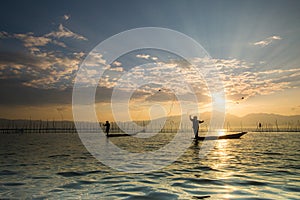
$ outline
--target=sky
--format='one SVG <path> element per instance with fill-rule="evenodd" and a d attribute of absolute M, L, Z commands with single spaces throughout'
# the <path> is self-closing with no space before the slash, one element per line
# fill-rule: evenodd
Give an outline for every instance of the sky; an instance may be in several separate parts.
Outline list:
<path fill-rule="evenodd" d="M 275 0 L 215 1 L 160 1 L 156 0 L 148 1 L 143 0 L 113 1 L 30 1 L 3 1 L 0 10 L 0 118 L 17 119 L 72 120 L 72 93 L 75 77 L 81 64 L 92 49 L 106 39 L 121 32 L 131 29 L 145 27 L 161 27 L 178 31 L 194 39 L 207 51 L 223 82 L 226 98 L 226 113 L 242 116 L 252 113 L 271 113 L 285 115 L 300 115 L 300 66 L 300 2 L 296 0 L 279 1 Z M 176 75 L 169 72 L 184 73 L 197 94 L 200 112 L 210 111 L 211 97 L 202 76 L 195 77 L 193 71 L 186 71 L 188 63 L 177 55 L 165 51 L 144 49 L 139 51 L 129 52 L 111 63 L 106 63 L 107 69 L 97 88 L 96 101 L 96 110 L 100 120 L 114 120 L 111 111 L 111 95 L 117 81 L 125 74 L 130 72 L 141 79 L 151 81 L 148 75 L 158 76 L 159 72 L 166 75 L 162 77 L 172 83 L 177 83 Z M 165 113 L 177 115 L 178 105 L 171 90 L 149 83 L 136 91 L 130 100 L 132 118 L 147 118 L 153 105 L 161 105 Z M 154 63 L 142 72 L 138 65 Z M 172 86 L 177 90 L 181 85 Z"/>

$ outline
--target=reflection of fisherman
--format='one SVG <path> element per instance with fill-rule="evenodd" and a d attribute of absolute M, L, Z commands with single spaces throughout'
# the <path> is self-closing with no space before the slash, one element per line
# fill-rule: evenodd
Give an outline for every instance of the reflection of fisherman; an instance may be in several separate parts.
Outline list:
<path fill-rule="evenodd" d="M 106 131 L 105 129 L 106 135 L 107 136 L 108 136 L 110 128 L 110 124 L 109 121 L 106 121 L 106 123 L 102 125 L 105 126 L 106 126 Z"/>
<path fill-rule="evenodd" d="M 198 134 L 199 124 L 203 123 L 205 121 L 203 120 L 201 121 L 197 119 L 197 116 L 195 116 L 192 118 L 191 119 L 191 114 L 189 117 L 193 124 L 193 127 L 195 138 L 198 138 Z"/>

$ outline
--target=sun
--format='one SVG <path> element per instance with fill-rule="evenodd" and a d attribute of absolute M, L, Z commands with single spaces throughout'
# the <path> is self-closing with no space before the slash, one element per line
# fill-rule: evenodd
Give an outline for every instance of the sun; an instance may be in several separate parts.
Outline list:
<path fill-rule="evenodd" d="M 218 129 L 217 133 L 218 135 L 219 136 L 226 135 L 227 129 Z"/>

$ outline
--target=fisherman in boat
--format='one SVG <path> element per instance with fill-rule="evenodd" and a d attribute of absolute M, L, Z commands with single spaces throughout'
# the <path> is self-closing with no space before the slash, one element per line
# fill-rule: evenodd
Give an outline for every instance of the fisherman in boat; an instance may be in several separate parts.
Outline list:
<path fill-rule="evenodd" d="M 194 116 L 192 119 L 191 114 L 189 117 L 193 124 L 193 129 L 195 137 L 195 138 L 199 138 L 198 137 L 199 124 L 203 123 L 205 121 L 203 120 L 199 120 L 198 121 L 197 116 Z"/>
<path fill-rule="evenodd" d="M 106 121 L 106 123 L 102 125 L 106 127 L 105 132 L 106 132 L 106 136 L 110 135 L 109 134 L 110 129 L 110 125 L 109 121 Z"/>

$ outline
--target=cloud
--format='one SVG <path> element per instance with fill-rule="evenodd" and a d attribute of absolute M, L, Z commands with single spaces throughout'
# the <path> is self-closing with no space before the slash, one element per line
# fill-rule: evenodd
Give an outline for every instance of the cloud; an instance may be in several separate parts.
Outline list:
<path fill-rule="evenodd" d="M 20 40 L 23 44 L 29 51 L 30 53 L 35 54 L 35 53 L 40 52 L 41 49 L 39 48 L 44 47 L 49 44 L 53 44 L 66 48 L 67 46 L 62 42 L 58 41 L 46 36 L 35 36 L 33 32 L 26 33 L 10 34 L 6 32 L 1 32 L 0 34 L 0 38 L 3 39 L 11 38 Z"/>
<path fill-rule="evenodd" d="M 148 59 L 152 56 L 145 54 L 139 54 L 135 56 L 138 58 L 147 59 Z"/>
<path fill-rule="evenodd" d="M 280 69 L 272 69 L 261 71 L 257 70 L 261 67 L 236 59 L 211 59 L 207 60 L 203 59 L 198 59 L 198 62 L 195 62 L 201 70 L 201 74 L 195 69 L 194 69 L 186 63 L 185 64 L 180 61 L 160 62 L 150 65 L 143 69 L 139 67 L 132 68 L 122 80 L 117 80 L 122 84 L 127 85 L 128 88 L 135 88 L 137 83 L 142 81 L 145 83 L 153 83 L 147 90 L 143 90 L 139 91 L 149 95 L 136 95 L 141 98 L 146 99 L 154 99 L 150 96 L 155 94 L 159 89 L 165 85 L 169 88 L 173 88 L 179 95 L 188 95 L 191 91 L 183 87 L 187 82 L 197 93 L 197 97 L 203 101 L 209 101 L 210 91 L 208 90 L 214 90 L 214 82 L 219 77 L 223 83 L 226 95 L 228 101 L 234 102 L 242 97 L 246 99 L 253 96 L 270 94 L 282 90 L 296 87 L 300 87 L 300 68 L 288 69 L 284 68 Z M 211 88 L 207 88 L 208 82 Z M 201 78 L 201 75 L 206 75 Z"/>
<path fill-rule="evenodd" d="M 18 65 L 18 64 L 35 66 L 39 65 L 39 59 L 38 59 L 34 56 L 30 54 L 21 52 L 0 52 L 0 65 Z"/>
<path fill-rule="evenodd" d="M 65 20 L 69 20 L 71 16 L 66 14 L 63 16 L 64 21 Z"/>
<path fill-rule="evenodd" d="M 32 32 L 22 33 L 10 33 L 3 31 L 0 32 L 0 39 L 15 39 L 21 41 L 23 45 L 29 52 L 0 52 L 0 72 L 1 91 L 5 98 L 1 98 L 1 104 L 46 104 L 51 102 L 64 103 L 71 99 L 71 93 L 70 89 L 73 86 L 74 78 L 85 53 L 69 49 L 66 51 L 60 51 L 60 49 L 56 49 L 53 51 L 49 49 L 49 45 L 56 45 L 65 48 L 68 46 L 58 39 L 63 38 L 71 38 L 79 40 L 87 40 L 86 38 L 69 30 L 61 24 L 60 24 L 57 31 L 53 31 L 47 34 L 41 35 L 37 35 Z M 121 71 L 118 66 L 115 70 Z"/>
<path fill-rule="evenodd" d="M 251 44 L 255 46 L 264 47 L 269 45 L 275 41 L 277 40 L 281 40 L 282 38 L 279 36 L 273 36 L 269 37 L 263 40 L 257 42 L 251 43 Z"/>
<path fill-rule="evenodd" d="M 252 65 L 243 61 L 235 60 L 234 62 L 233 60 L 215 59 L 218 68 L 220 72 L 220 77 L 222 78 L 226 93 L 227 99 L 231 101 L 235 101 L 243 97 L 246 99 L 253 96 L 260 95 L 265 95 L 273 93 L 279 91 L 295 87 L 300 87 L 300 82 L 298 81 L 300 78 L 300 69 L 296 68 L 294 69 L 283 68 L 279 69 L 272 69 L 272 68 L 262 71 L 258 70 L 262 67 L 258 66 Z"/>
<path fill-rule="evenodd" d="M 182 87 L 187 83 L 197 92 L 205 96 L 210 96 L 209 91 L 206 85 L 211 81 L 213 86 L 213 82 L 218 76 L 223 82 L 227 98 L 232 101 L 242 96 L 246 98 L 257 95 L 268 94 L 281 90 L 294 87 L 299 87 L 300 69 L 271 69 L 262 71 L 248 63 L 235 59 L 221 59 L 199 60 L 198 64 L 203 73 L 207 73 L 206 80 L 193 68 L 186 63 L 180 61 L 160 62 L 155 63 L 144 68 L 138 66 L 134 67 L 128 71 L 124 71 L 123 67 L 111 67 L 120 63 L 115 63 L 111 66 L 106 64 L 106 62 L 100 54 L 92 54 L 88 63 L 86 63 L 87 69 L 80 79 L 81 83 L 91 83 L 92 77 L 97 76 L 98 72 L 96 66 L 103 65 L 105 71 L 99 84 L 99 86 L 110 89 L 116 86 L 116 84 L 123 84 L 129 88 L 136 87 L 135 84 L 142 81 L 145 83 L 153 83 L 147 90 L 144 89 L 139 91 L 148 94 L 153 94 L 162 87 L 166 86 L 174 89 L 177 93 L 184 94 L 189 93 L 188 88 Z M 6 79 L 19 78 L 23 80 L 22 85 L 29 87 L 43 89 L 59 89 L 61 90 L 73 87 L 74 78 L 79 67 L 80 62 L 85 54 L 82 52 L 75 52 L 67 56 L 63 55 L 56 55 L 51 52 L 36 53 L 35 55 L 27 54 L 14 54 L 1 52 L 0 57 L 1 79 Z M 207 65 L 213 65 L 216 71 L 205 71 L 205 62 L 208 68 L 212 68 Z"/>
<path fill-rule="evenodd" d="M 65 48 L 67 47 L 66 44 L 65 44 L 62 42 L 56 40 L 52 40 L 52 43 Z"/>
<path fill-rule="evenodd" d="M 112 67 L 114 68 L 109 68 L 109 70 L 113 71 L 122 72 L 125 70 L 121 67 Z"/>
<path fill-rule="evenodd" d="M 9 36 L 9 34 L 7 32 L 3 31 L 1 31 L 0 34 L 0 39 L 8 38 Z"/>
<path fill-rule="evenodd" d="M 23 41 L 25 47 L 29 47 L 44 46 L 48 44 L 53 41 L 50 38 L 42 36 L 33 36 L 33 33 L 29 33 L 25 34 L 13 34 L 12 37 L 20 40 Z"/>
<path fill-rule="evenodd" d="M 12 38 L 17 39 L 23 42 L 24 46 L 29 48 L 34 47 L 40 46 L 44 46 L 52 42 L 52 39 L 44 36 L 33 36 L 35 35 L 31 32 L 25 33 L 14 34 L 10 34 L 6 32 L 0 32 L 0 37 L 1 39 Z"/>
<path fill-rule="evenodd" d="M 158 57 L 153 56 L 153 58 L 151 55 L 145 54 L 137 54 L 136 57 L 139 58 L 146 59 L 146 60 L 150 59 L 154 61 L 158 60 Z"/>
<path fill-rule="evenodd" d="M 52 52 L 37 52 L 33 54 L 12 53 L 0 52 L 0 59 L 1 57 L 0 66 L 1 70 L 3 73 L 0 78 L 1 79 L 5 79 L 7 80 L 15 78 L 19 78 L 22 80 L 21 84 L 28 87 L 43 89 L 57 89 L 61 90 L 72 87 L 73 81 L 75 74 L 79 67 L 80 62 L 85 54 L 82 52 L 73 53 L 68 55 L 57 55 Z"/>
<path fill-rule="evenodd" d="M 77 39 L 82 39 L 86 40 L 84 37 L 74 33 L 60 25 L 58 32 L 53 32 L 40 36 L 36 36 L 33 32 L 23 33 L 8 33 L 4 31 L 0 32 L 0 38 L 5 39 L 10 38 L 20 40 L 23 44 L 23 46 L 27 48 L 29 52 L 27 53 L 13 52 L 0 52 L 0 66 L 2 71 L 0 79 L 7 79 L 19 78 L 23 80 L 22 85 L 29 87 L 47 89 L 55 88 L 56 89 L 63 89 L 68 88 L 72 85 L 75 72 L 78 70 L 80 62 L 85 54 L 82 52 L 71 52 L 51 51 L 47 49 L 47 45 L 52 44 L 62 47 L 67 47 L 66 44 L 52 37 L 58 36 L 56 38 L 65 37 L 69 37 Z"/>
<path fill-rule="evenodd" d="M 56 39 L 65 38 L 71 38 L 79 40 L 86 40 L 88 39 L 83 36 L 78 34 L 71 31 L 67 28 L 60 24 L 57 31 L 53 31 L 44 35 L 36 36 L 33 32 L 23 33 L 17 33 L 11 34 L 4 31 L 0 31 L 0 39 L 5 39 L 9 38 L 16 39 L 20 40 L 27 49 L 33 54 L 40 52 L 40 48 L 45 46 L 49 44 L 52 44 L 65 48 L 68 46 L 63 42 Z M 65 14 L 66 18 L 70 16 L 66 15 Z"/>
<path fill-rule="evenodd" d="M 111 64 L 118 67 L 122 66 L 122 63 L 118 61 L 115 61 Z"/>
<path fill-rule="evenodd" d="M 57 31 L 53 31 L 45 35 L 46 37 L 63 38 L 74 38 L 80 40 L 86 40 L 88 39 L 83 36 L 73 32 L 72 31 L 65 27 L 61 24 L 60 24 Z"/>
<path fill-rule="evenodd" d="M 215 77 L 220 77 L 224 85 L 227 98 L 231 101 L 234 101 L 242 96 L 246 99 L 252 96 L 271 93 L 293 87 L 299 87 L 300 73 L 300 69 L 272 69 L 259 72 L 259 68 L 247 62 L 236 59 L 207 59 L 195 58 L 194 62 L 210 80 L 205 80 L 198 71 L 186 63 L 180 60 L 172 60 L 164 62 L 157 62 L 158 58 L 147 54 L 139 54 L 135 57 L 155 61 L 151 66 L 144 69 L 137 66 L 125 71 L 121 62 L 116 61 L 108 65 L 101 54 L 91 54 L 88 62 L 86 62 L 87 69 L 81 78 L 82 83 L 91 83 L 91 77 L 96 76 L 98 72 L 95 67 L 100 65 L 106 70 L 99 84 L 99 86 L 103 92 L 98 95 L 99 101 L 103 100 L 106 101 L 111 97 L 105 95 L 109 95 L 116 84 L 126 84 L 130 87 L 136 87 L 135 82 L 143 81 L 149 83 L 148 87 L 139 88 L 135 94 L 135 98 L 146 101 L 149 100 L 166 101 L 170 101 L 171 88 L 182 95 L 190 95 L 192 91 L 188 88 L 183 86 L 188 83 L 202 102 L 209 103 L 209 97 L 210 93 L 206 85 L 207 81 L 213 82 Z M 26 91 L 35 95 L 34 90 L 40 91 L 49 90 L 50 92 L 45 97 L 56 92 L 61 93 L 72 88 L 79 65 L 85 55 L 83 52 L 67 52 L 63 54 L 58 52 L 50 51 L 42 48 L 50 44 L 54 44 L 63 47 L 67 45 L 59 40 L 61 38 L 71 38 L 79 40 L 87 40 L 85 37 L 71 31 L 60 24 L 57 30 L 41 36 L 37 36 L 32 33 L 28 33 L 10 34 L 4 31 L 0 32 L 0 39 L 13 38 L 23 41 L 23 45 L 29 49 L 30 54 L 0 52 L 0 66 L 1 72 L 0 80 L 8 80 L 19 79 L 19 90 L 4 90 L 8 93 Z M 282 39 L 278 36 L 273 36 L 254 43 L 251 45 L 263 47 L 269 45 L 273 42 Z M 153 96 L 164 86 L 170 89 L 163 90 L 159 96 Z M 120 80 L 123 75 L 130 73 L 130 75 L 125 76 Z M 56 98 L 61 98 L 58 94 Z M 35 102 L 32 98 L 30 101 Z M 9 95 L 13 98 L 13 94 Z"/>

